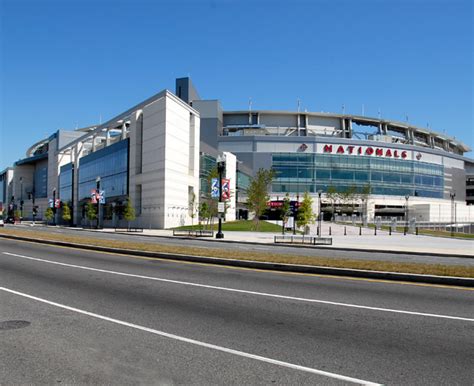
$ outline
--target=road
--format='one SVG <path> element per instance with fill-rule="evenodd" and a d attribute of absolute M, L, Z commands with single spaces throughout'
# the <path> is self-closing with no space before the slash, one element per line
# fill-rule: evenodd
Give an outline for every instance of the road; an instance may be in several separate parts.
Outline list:
<path fill-rule="evenodd" d="M 144 383 L 179 384 L 343 384 L 372 382 L 386 384 L 472 384 L 474 349 L 474 292 L 468 289 L 260 271 L 156 260 L 4 240 L 0 240 L 0 383 L 5 384 L 44 383 L 96 383 L 119 384 Z"/>
<path fill-rule="evenodd" d="M 436 256 L 428 254 L 422 255 L 416 255 L 400 253 L 393 253 L 389 251 L 384 253 L 369 251 L 356 251 L 334 250 L 326 248 L 310 247 L 312 248 L 300 248 L 271 244 L 253 244 L 233 242 L 234 243 L 222 242 L 202 238 L 200 239 L 186 239 L 185 244 L 188 247 L 195 247 L 205 249 L 219 249 L 219 248 L 262 253 L 270 252 L 273 254 L 285 254 L 289 255 L 334 258 L 387 261 L 391 262 L 437 264 L 470 266 L 474 266 L 474 258 L 468 258 L 449 256 Z M 24 232 L 33 232 L 37 231 L 76 236 L 88 238 L 137 242 L 150 244 L 177 245 L 183 245 L 183 239 L 170 237 L 160 237 L 142 236 L 138 234 L 131 234 L 131 235 L 120 233 L 100 232 L 83 230 L 79 228 L 69 228 L 16 226 L 9 226 L 13 229 L 20 229 Z"/>

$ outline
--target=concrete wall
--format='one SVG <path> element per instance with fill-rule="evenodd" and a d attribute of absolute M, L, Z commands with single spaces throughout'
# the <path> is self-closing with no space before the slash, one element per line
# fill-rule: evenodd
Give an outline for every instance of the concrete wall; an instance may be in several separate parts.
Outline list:
<path fill-rule="evenodd" d="M 137 210 L 137 225 L 146 228 L 167 228 L 191 224 L 192 220 L 191 215 L 192 211 L 189 204 L 190 196 L 193 191 L 196 195 L 196 207 L 199 199 L 199 156 L 200 122 L 199 116 L 183 102 L 169 93 L 165 96 L 146 106 L 139 112 L 132 114 L 130 129 L 130 172 L 129 179 L 130 197 L 135 206 L 140 206 Z M 143 136 L 138 131 L 140 127 L 138 122 L 143 114 Z M 142 148 L 142 157 L 136 155 Z M 141 160 L 141 166 L 137 164 Z"/>

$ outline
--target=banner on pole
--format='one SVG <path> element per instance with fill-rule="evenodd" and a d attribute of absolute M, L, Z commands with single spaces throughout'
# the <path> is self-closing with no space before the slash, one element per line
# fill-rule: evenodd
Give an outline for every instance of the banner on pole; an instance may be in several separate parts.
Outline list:
<path fill-rule="evenodd" d="M 230 179 L 222 179 L 222 199 L 225 200 L 229 200 L 230 198 Z"/>
<path fill-rule="evenodd" d="M 98 197 L 96 189 L 92 189 L 91 192 L 90 196 L 91 198 L 91 203 L 93 204 L 97 204 L 97 195 Z"/>
<path fill-rule="evenodd" d="M 211 198 L 218 198 L 219 196 L 219 185 L 218 178 L 212 178 L 211 183 Z"/>

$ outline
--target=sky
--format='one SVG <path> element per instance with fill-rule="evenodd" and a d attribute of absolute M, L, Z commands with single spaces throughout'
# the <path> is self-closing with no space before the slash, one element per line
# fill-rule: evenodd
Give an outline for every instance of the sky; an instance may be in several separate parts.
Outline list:
<path fill-rule="evenodd" d="M 302 0 L 285 1 L 181 0 L 171 1 L 133 0 L 0 0 L 0 171 L 24 157 L 27 147 L 61 129 L 73 129 L 103 122 L 165 88 L 174 92 L 175 78 L 190 76 L 202 99 L 220 99 L 224 110 L 248 109 L 250 97 L 253 109 L 296 110 L 300 99 L 301 110 L 341 113 L 356 114 L 402 121 L 451 135 L 474 148 L 473 47 L 473 6 L 471 0 Z"/>

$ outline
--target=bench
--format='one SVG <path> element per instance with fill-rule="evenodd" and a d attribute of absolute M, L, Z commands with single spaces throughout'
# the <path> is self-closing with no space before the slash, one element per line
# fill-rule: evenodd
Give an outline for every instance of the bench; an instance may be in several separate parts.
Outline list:
<path fill-rule="evenodd" d="M 173 236 L 177 236 L 206 237 L 213 237 L 214 235 L 214 231 L 210 230 L 178 230 L 174 229 L 173 232 Z"/>
<path fill-rule="evenodd" d="M 274 243 L 297 244 L 323 245 L 332 245 L 332 237 L 320 237 L 300 235 L 279 235 L 274 237 Z"/>
<path fill-rule="evenodd" d="M 143 233 L 143 228 L 133 227 L 124 228 L 120 228 L 116 227 L 115 230 L 115 232 L 139 232 Z"/>

